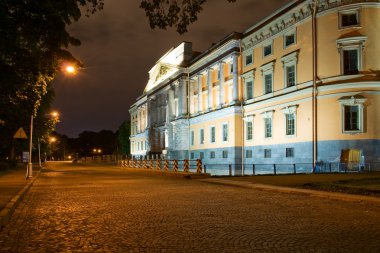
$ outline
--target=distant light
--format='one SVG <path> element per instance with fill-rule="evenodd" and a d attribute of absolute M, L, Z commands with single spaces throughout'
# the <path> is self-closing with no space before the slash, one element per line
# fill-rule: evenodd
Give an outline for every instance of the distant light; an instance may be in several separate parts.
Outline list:
<path fill-rule="evenodd" d="M 57 139 L 55 137 L 51 137 L 50 140 L 51 143 L 54 143 Z"/>
<path fill-rule="evenodd" d="M 73 157 L 70 155 L 69 154 L 68 159 L 71 159 Z"/>
<path fill-rule="evenodd" d="M 56 117 L 60 116 L 58 115 L 60 114 L 56 111 L 52 111 L 54 112 L 51 112 L 51 116 Z"/>
<path fill-rule="evenodd" d="M 100 153 L 103 151 L 100 149 L 98 149 L 97 152 Z"/>
<path fill-rule="evenodd" d="M 70 74 L 75 74 L 76 70 L 74 66 L 70 65 L 66 67 L 66 72 Z"/>

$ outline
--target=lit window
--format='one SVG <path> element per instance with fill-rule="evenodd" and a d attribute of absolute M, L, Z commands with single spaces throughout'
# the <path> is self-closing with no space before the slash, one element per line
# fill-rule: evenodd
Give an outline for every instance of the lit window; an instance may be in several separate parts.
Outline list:
<path fill-rule="evenodd" d="M 271 149 L 264 149 L 264 158 L 271 158 Z"/>
<path fill-rule="evenodd" d="M 294 157 L 294 148 L 286 148 L 286 157 Z"/>
<path fill-rule="evenodd" d="M 200 129 L 200 144 L 204 144 L 204 129 Z"/>
<path fill-rule="evenodd" d="M 222 138 L 223 142 L 227 142 L 228 140 L 228 124 L 223 124 L 222 127 Z"/>
<path fill-rule="evenodd" d="M 211 143 L 215 143 L 215 126 L 212 126 L 210 129 L 210 139 Z"/>
<path fill-rule="evenodd" d="M 246 121 L 246 139 L 248 140 L 252 140 L 253 138 L 253 123 L 252 121 L 248 121 L 247 123 Z"/>

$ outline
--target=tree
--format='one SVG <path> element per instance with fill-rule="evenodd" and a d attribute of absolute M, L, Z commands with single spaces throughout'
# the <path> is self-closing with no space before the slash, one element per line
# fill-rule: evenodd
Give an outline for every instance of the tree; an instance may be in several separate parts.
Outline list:
<path fill-rule="evenodd" d="M 83 10 L 87 16 L 103 8 L 103 0 L 69 0 L 61 1 L 51 0 L 43 1 L 21 0 L 1 0 L 0 5 L 0 103 L 0 139 L 5 138 L 1 133 L 7 134 L 16 131 L 18 127 L 27 125 L 31 114 L 35 116 L 39 107 L 48 92 L 50 83 L 58 72 L 61 62 L 68 61 L 81 65 L 79 61 L 75 59 L 67 49 L 69 45 L 79 46 L 81 42 L 66 31 L 66 27 L 80 18 Z"/>
<path fill-rule="evenodd" d="M 119 154 L 120 153 L 123 155 L 129 155 L 130 153 L 130 141 L 129 139 L 131 131 L 131 125 L 129 121 L 126 121 L 122 123 L 118 130 L 118 142 L 120 146 Z"/>
<path fill-rule="evenodd" d="M 161 29 L 166 29 L 169 27 L 175 27 L 177 32 L 181 34 L 187 32 L 187 28 L 190 24 L 194 23 L 197 19 L 198 14 L 202 11 L 202 5 L 208 0 L 141 0 L 140 8 L 144 9 L 147 16 L 149 20 L 151 28 L 153 29 L 157 27 Z M 226 0 L 229 2 L 236 2 L 236 0 Z"/>

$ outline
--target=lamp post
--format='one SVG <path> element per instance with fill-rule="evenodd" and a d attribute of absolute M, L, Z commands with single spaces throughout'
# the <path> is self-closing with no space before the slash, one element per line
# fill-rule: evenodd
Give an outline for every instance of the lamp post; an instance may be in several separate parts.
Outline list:
<path fill-rule="evenodd" d="M 27 168 L 26 179 L 31 179 L 33 178 L 33 174 L 32 155 L 32 146 L 33 128 L 33 117 L 34 119 L 33 112 L 32 112 L 31 116 L 30 125 L 30 131 L 29 150 L 29 156 Z M 74 65 L 66 63 L 62 71 L 68 75 L 75 75 L 77 72 L 77 67 Z"/>

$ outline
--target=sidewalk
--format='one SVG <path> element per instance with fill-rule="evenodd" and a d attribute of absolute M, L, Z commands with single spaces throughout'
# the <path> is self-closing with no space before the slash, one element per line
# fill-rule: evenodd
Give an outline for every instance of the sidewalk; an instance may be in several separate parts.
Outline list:
<path fill-rule="evenodd" d="M 34 182 L 39 172 L 39 169 L 35 164 L 33 174 L 33 179 L 29 180 L 26 180 L 26 166 L 20 166 L 12 170 L 1 172 L 0 177 L 0 193 L 1 191 L 0 200 L 0 229 L 8 221 L 14 210 L 17 206 L 19 202 L 23 197 L 26 192 L 27 192 Z"/>

